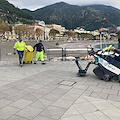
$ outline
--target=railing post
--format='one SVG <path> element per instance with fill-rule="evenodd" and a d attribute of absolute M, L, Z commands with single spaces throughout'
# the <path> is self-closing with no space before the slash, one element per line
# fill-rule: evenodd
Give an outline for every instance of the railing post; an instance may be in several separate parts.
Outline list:
<path fill-rule="evenodd" d="M 62 49 L 62 62 L 63 60 L 64 53 L 63 48 Z"/>
<path fill-rule="evenodd" d="M 0 50 L 0 62 L 1 60 L 1 48 Z"/>

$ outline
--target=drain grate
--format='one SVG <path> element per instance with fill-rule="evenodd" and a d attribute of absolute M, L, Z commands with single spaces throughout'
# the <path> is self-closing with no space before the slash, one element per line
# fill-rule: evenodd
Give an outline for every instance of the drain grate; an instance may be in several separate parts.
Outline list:
<path fill-rule="evenodd" d="M 76 84 L 76 82 L 68 81 L 64 80 L 58 83 L 59 85 L 72 86 L 75 84 Z"/>

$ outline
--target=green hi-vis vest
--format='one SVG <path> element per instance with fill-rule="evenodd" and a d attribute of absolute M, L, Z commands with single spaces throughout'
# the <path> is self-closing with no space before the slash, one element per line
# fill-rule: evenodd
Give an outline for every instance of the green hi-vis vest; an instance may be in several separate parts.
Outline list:
<path fill-rule="evenodd" d="M 17 49 L 19 51 L 24 51 L 24 48 L 26 48 L 26 46 L 25 42 L 21 41 L 22 42 L 17 41 L 14 46 L 14 49 Z"/>

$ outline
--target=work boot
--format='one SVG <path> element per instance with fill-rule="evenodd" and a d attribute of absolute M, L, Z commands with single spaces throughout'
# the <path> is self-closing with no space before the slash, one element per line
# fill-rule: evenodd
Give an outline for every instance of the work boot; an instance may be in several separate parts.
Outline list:
<path fill-rule="evenodd" d="M 36 61 L 34 61 L 34 64 L 36 64 Z"/>
<path fill-rule="evenodd" d="M 22 64 L 18 65 L 21 67 L 22 67 Z"/>
<path fill-rule="evenodd" d="M 47 64 L 43 61 L 42 61 L 42 65 Z"/>

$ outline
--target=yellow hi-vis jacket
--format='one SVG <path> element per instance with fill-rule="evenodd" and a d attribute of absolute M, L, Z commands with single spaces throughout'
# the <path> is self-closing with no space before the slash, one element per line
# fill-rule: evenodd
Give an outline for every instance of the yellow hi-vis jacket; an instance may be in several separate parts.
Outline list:
<path fill-rule="evenodd" d="M 22 42 L 17 41 L 14 46 L 14 49 L 17 49 L 19 51 L 24 51 L 24 48 L 26 48 L 26 46 L 25 42 L 21 41 Z"/>

